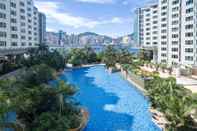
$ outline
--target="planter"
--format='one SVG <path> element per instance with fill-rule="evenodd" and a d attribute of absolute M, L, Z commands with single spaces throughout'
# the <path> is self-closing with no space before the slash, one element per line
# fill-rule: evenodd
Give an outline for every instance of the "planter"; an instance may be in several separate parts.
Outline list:
<path fill-rule="evenodd" d="M 85 109 L 81 109 L 82 117 L 82 121 L 79 126 L 79 127 L 72 129 L 67 130 L 69 131 L 83 131 L 87 124 L 89 119 L 89 114 Z"/>

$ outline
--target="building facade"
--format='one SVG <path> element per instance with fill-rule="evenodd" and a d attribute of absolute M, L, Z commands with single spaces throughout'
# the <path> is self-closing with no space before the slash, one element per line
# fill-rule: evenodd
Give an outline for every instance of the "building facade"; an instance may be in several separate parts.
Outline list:
<path fill-rule="evenodd" d="M 157 63 L 165 63 L 169 65 L 197 65 L 197 54 L 196 56 L 197 50 L 196 51 L 197 42 L 196 36 L 197 34 L 197 0 L 158 0 L 158 2 L 153 9 L 153 6 L 148 6 L 145 8 L 140 8 L 142 17 L 143 15 L 142 22 L 142 26 L 139 27 L 143 29 L 142 37 L 143 43 L 142 42 L 143 47 L 157 47 Z"/>
<path fill-rule="evenodd" d="M 40 12 L 39 13 L 39 43 L 42 44 L 46 44 L 46 18 L 45 14 L 44 14 Z"/>
<path fill-rule="evenodd" d="M 138 43 L 142 46 L 140 47 L 150 47 L 157 46 L 158 44 L 158 4 L 152 4 L 148 5 L 146 7 L 140 8 L 139 7 L 136 11 L 136 12 L 138 16 L 137 21 L 135 25 L 136 26 L 137 38 Z"/>
<path fill-rule="evenodd" d="M 32 48 L 38 46 L 39 42 L 39 15 L 38 9 L 34 6 L 34 1 L 32 0 L 0 0 L 0 48 L 1 50 L 10 49 L 23 49 Z"/>

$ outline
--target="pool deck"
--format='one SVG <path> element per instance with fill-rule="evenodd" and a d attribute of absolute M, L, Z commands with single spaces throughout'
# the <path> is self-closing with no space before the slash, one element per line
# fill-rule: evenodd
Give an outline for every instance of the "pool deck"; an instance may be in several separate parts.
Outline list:
<path fill-rule="evenodd" d="M 176 78 L 177 82 L 177 84 L 183 85 L 185 88 L 191 90 L 192 93 L 197 93 L 197 76 L 191 76 L 192 77 L 188 76 L 189 77 L 183 76 L 178 77 L 173 73 L 171 76 L 170 74 L 165 72 L 159 71 L 159 75 L 161 78 L 165 78 L 172 77 Z M 141 67 L 141 69 L 149 72 L 154 72 L 155 70 L 151 68 L 147 67 L 143 66 L 145 67 Z M 196 77 L 196 79 L 194 78 Z"/>

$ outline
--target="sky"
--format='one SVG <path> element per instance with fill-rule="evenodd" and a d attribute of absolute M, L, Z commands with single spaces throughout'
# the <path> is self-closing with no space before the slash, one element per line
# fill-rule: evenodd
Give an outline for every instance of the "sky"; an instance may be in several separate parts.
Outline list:
<path fill-rule="evenodd" d="M 100 34 L 107 35 L 112 37 L 116 37 L 125 35 L 133 33 L 133 29 L 134 17 L 135 17 L 134 12 L 137 7 L 141 7 L 146 4 L 155 2 L 157 0 L 34 0 L 35 4 L 39 11 L 45 13 L 47 18 L 47 31 L 51 31 L 56 32 L 59 30 L 63 30 L 69 34 L 74 33 L 76 34 L 84 32 L 94 32 Z"/>

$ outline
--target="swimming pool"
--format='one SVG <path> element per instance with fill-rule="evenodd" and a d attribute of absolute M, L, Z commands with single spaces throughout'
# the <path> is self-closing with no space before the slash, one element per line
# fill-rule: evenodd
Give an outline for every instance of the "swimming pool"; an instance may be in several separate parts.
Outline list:
<path fill-rule="evenodd" d="M 122 78 L 120 74 L 118 73 L 109 74 L 106 70 L 104 66 L 97 65 L 99 66 L 95 66 L 86 68 L 75 69 L 71 71 L 67 71 L 60 77 L 62 80 L 66 80 L 70 83 L 75 85 L 79 87 L 79 91 L 75 97 L 83 106 L 87 108 L 90 114 L 90 119 L 85 131 L 161 131 L 151 120 L 151 115 L 148 110 L 149 104 L 148 100 L 132 85 Z"/>

